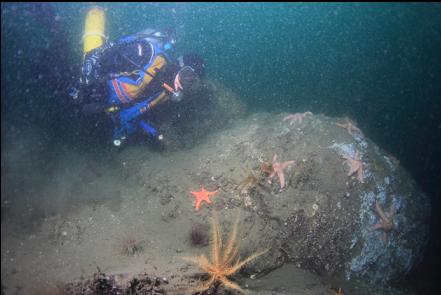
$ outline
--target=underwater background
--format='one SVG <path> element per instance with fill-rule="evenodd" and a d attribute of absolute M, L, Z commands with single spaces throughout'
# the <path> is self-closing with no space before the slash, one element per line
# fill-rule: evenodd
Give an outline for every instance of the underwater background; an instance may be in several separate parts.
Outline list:
<path fill-rule="evenodd" d="M 205 59 L 208 76 L 222 82 L 236 92 L 252 111 L 297 112 L 309 111 L 330 116 L 348 116 L 355 119 L 364 133 L 384 149 L 394 155 L 413 176 L 424 192 L 430 196 L 432 203 L 431 238 L 423 261 L 410 276 L 408 283 L 425 294 L 436 283 L 433 278 L 439 269 L 441 190 L 441 74 L 441 7 L 440 3 L 406 4 L 377 3 L 151 3 L 104 3 L 99 5 L 106 8 L 107 32 L 111 40 L 151 27 L 174 27 L 177 33 L 177 51 L 182 52 L 197 52 Z M 77 77 L 82 56 L 82 37 L 85 13 L 93 4 L 66 3 L 36 4 L 2 3 L 1 57 L 2 61 L 1 104 L 2 148 L 10 136 L 24 137 L 32 141 L 43 155 L 56 151 L 58 146 L 67 143 L 80 150 L 98 154 L 106 153 L 109 143 L 106 133 L 92 139 L 87 138 L 86 122 L 78 122 L 69 104 L 68 88 Z M 35 137 L 27 131 L 39 129 Z M 2 153 L 2 180 L 4 174 Z"/>

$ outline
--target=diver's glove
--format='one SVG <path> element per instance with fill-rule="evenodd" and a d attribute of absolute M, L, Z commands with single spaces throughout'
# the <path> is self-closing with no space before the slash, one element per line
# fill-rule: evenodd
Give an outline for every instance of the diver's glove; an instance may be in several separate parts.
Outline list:
<path fill-rule="evenodd" d="M 69 90 L 69 95 L 74 101 L 78 101 L 80 90 L 74 86 Z"/>
<path fill-rule="evenodd" d="M 81 103 L 83 98 L 83 90 L 82 92 L 83 86 L 82 80 L 81 78 L 76 80 L 72 83 L 74 84 L 70 86 L 68 94 L 72 101 L 76 103 Z"/>

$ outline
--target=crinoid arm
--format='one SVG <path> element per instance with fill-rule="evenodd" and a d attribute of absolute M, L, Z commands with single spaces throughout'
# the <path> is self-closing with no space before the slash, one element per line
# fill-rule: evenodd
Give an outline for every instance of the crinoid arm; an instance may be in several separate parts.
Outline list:
<path fill-rule="evenodd" d="M 240 244 L 238 241 L 237 237 L 238 233 L 238 227 L 240 219 L 240 213 L 238 213 L 235 220 L 234 225 L 232 230 L 228 241 L 223 254 L 222 256 L 223 260 L 222 263 L 223 265 L 227 265 L 231 263 L 236 257 L 237 256 Z"/>
<path fill-rule="evenodd" d="M 245 260 L 236 262 L 233 266 L 229 267 L 226 268 L 224 273 L 226 277 L 227 276 L 231 275 L 239 271 L 243 266 L 252 261 L 256 259 L 260 256 L 269 251 L 267 250 L 266 250 L 259 252 L 255 253 L 247 258 Z"/>
<path fill-rule="evenodd" d="M 201 282 L 194 290 L 194 292 L 202 292 L 207 290 L 213 286 L 216 282 L 216 277 L 214 276 L 212 276 L 209 280 L 205 282 Z"/>
<path fill-rule="evenodd" d="M 209 273 L 211 273 L 213 269 L 213 267 L 212 265 L 204 255 L 199 256 L 194 257 L 186 256 L 182 257 L 183 260 L 194 263 L 200 268 L 206 272 Z"/>
<path fill-rule="evenodd" d="M 243 289 L 237 284 L 231 281 L 224 277 L 219 279 L 222 284 L 227 287 L 231 289 L 237 290 L 243 294 L 248 294 L 248 292 L 247 292 Z"/>
<path fill-rule="evenodd" d="M 245 294 L 247 294 L 239 285 L 229 280 L 228 276 L 230 276 L 236 273 L 246 264 L 256 259 L 268 251 L 268 250 L 255 253 L 244 260 L 241 261 L 237 258 L 239 250 L 239 245 L 238 241 L 239 231 L 238 232 L 240 216 L 238 215 L 235 220 L 233 228 L 225 247 L 222 246 L 222 237 L 219 224 L 215 216 L 212 220 L 212 233 L 211 262 L 203 255 L 195 257 L 183 257 L 184 260 L 194 263 L 208 274 L 209 279 L 203 283 L 198 287 L 198 291 L 204 291 L 219 283 L 224 285 L 225 287 L 233 289 Z"/>
<path fill-rule="evenodd" d="M 214 216 L 212 220 L 212 246 L 211 257 L 212 261 L 215 266 L 219 266 L 221 262 L 222 239 L 222 236 L 220 231 L 220 227 L 216 216 Z"/>

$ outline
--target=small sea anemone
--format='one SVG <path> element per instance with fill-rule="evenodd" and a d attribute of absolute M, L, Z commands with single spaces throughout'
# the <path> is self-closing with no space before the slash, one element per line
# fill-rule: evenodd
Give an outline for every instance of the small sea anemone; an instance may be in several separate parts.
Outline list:
<path fill-rule="evenodd" d="M 274 170 L 273 166 L 271 162 L 263 162 L 261 165 L 261 171 L 262 173 L 270 175 Z"/>
<path fill-rule="evenodd" d="M 192 246 L 206 246 L 208 243 L 208 226 L 205 225 L 200 223 L 197 223 L 193 224 L 189 233 L 189 239 Z"/>
<path fill-rule="evenodd" d="M 257 188 L 258 185 L 260 185 L 259 180 L 259 176 L 257 176 L 251 171 L 248 177 L 246 177 L 242 182 L 241 181 L 237 187 L 237 191 L 238 190 L 240 195 L 249 195 L 249 194 L 253 188 Z"/>
<path fill-rule="evenodd" d="M 128 256 L 133 256 L 143 251 L 143 245 L 142 247 L 143 241 L 139 240 L 136 239 L 132 237 L 128 237 L 123 240 L 121 244 L 121 254 Z"/>

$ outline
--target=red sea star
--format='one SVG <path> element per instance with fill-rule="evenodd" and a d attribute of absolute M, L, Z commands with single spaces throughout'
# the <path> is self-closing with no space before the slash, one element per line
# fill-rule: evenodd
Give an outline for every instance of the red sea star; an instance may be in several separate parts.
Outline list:
<path fill-rule="evenodd" d="M 204 201 L 208 203 L 211 203 L 211 201 L 209 198 L 209 196 L 211 196 L 215 194 L 219 191 L 219 189 L 215 191 L 211 192 L 206 190 L 202 187 L 201 186 L 201 191 L 191 191 L 191 195 L 192 193 L 196 199 L 195 208 L 196 211 L 198 211 L 202 202 Z"/>

